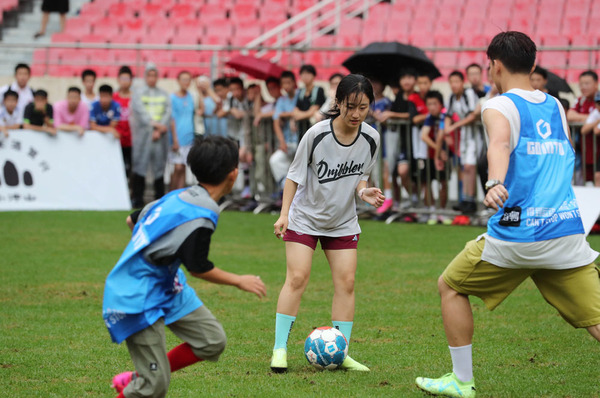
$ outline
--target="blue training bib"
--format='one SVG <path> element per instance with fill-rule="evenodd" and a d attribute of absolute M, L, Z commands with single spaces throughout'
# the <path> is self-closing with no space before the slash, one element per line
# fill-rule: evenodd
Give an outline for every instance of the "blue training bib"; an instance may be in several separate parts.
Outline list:
<path fill-rule="evenodd" d="M 143 250 L 168 232 L 180 225 L 198 218 L 207 218 L 217 227 L 218 214 L 211 210 L 191 204 L 181 199 L 179 195 L 183 190 L 170 192 L 151 207 L 135 225 L 131 240 L 115 266 L 106 279 L 103 306 L 103 318 L 113 341 L 119 344 L 133 334 L 150 326 L 163 316 L 166 324 L 172 323 L 200 307 L 202 303 L 192 288 L 187 285 L 185 275 L 179 267 L 181 263 L 177 261 L 167 266 L 159 266 L 151 264 L 144 259 Z"/>
<path fill-rule="evenodd" d="M 504 241 L 519 242 L 535 242 L 552 239 L 584 232 L 578 205 L 571 184 L 574 169 L 575 153 L 563 127 L 563 122 L 557 102 L 546 93 L 546 100 L 540 104 L 530 102 L 515 94 L 505 93 L 514 103 L 518 110 L 521 124 L 519 141 L 510 156 L 509 166 L 504 184 L 509 194 L 509 198 L 504 205 L 488 222 L 488 235 Z"/>

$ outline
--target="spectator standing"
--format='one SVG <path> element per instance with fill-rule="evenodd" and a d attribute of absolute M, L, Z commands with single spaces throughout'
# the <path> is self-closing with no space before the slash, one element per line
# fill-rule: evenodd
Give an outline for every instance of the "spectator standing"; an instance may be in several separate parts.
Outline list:
<path fill-rule="evenodd" d="M 4 85 L 0 90 L 0 96 L 3 96 L 6 91 L 11 90 L 18 94 L 18 101 L 16 109 L 23 118 L 25 107 L 33 101 L 34 90 L 28 85 L 31 75 L 31 71 L 29 65 L 22 63 L 16 65 L 14 75 L 15 81 L 9 85 Z"/>
<path fill-rule="evenodd" d="M 435 207 L 431 185 L 431 181 L 435 179 L 439 184 L 439 197 L 440 209 L 445 209 L 447 204 L 448 192 L 446 168 L 448 157 L 447 149 L 444 143 L 444 125 L 446 117 L 444 110 L 444 103 L 442 94 L 437 91 L 428 91 L 425 96 L 425 100 L 428 112 L 421 129 L 421 139 L 428 145 L 427 158 L 427 162 L 425 170 L 426 174 L 422 180 L 426 181 L 426 186 L 424 198 L 425 204 L 430 210 L 430 216 L 427 222 L 430 226 L 438 223 L 449 224 L 452 221 L 441 214 L 435 214 Z"/>
<path fill-rule="evenodd" d="M 548 72 L 544 69 L 538 66 L 536 66 L 530 76 L 530 82 L 533 88 L 549 94 L 557 98 L 559 98 L 558 92 L 550 92 L 547 88 L 548 76 Z"/>
<path fill-rule="evenodd" d="M 60 13 L 60 32 L 64 32 L 66 21 L 66 15 L 69 11 L 69 0 L 43 0 L 41 10 L 42 8 L 42 17 L 40 29 L 34 36 L 35 40 L 36 39 L 45 35 L 47 26 L 49 19 L 50 13 Z"/>
<path fill-rule="evenodd" d="M 268 94 L 274 100 L 269 102 L 262 101 L 262 106 L 259 107 L 259 103 L 255 101 L 254 107 L 255 113 L 253 125 L 256 127 L 252 130 L 255 134 L 253 138 L 255 143 L 254 152 L 254 159 L 255 163 L 254 174 L 257 193 L 262 196 L 267 192 L 272 192 L 273 188 L 272 179 L 268 172 L 269 153 L 272 153 L 271 144 L 273 136 L 275 123 L 273 119 L 275 112 L 277 100 L 282 96 L 280 78 L 270 77 L 265 81 Z"/>
<path fill-rule="evenodd" d="M 240 150 L 239 160 L 243 171 L 236 184 L 236 189 L 242 190 L 242 198 L 248 199 L 252 196 L 250 188 L 250 177 L 249 168 L 252 161 L 252 152 L 250 138 L 250 117 L 252 113 L 251 103 L 247 100 L 243 81 L 238 77 L 232 77 L 229 82 L 229 92 L 225 101 L 217 116 L 227 116 L 227 131 L 228 137 L 238 143 Z"/>
<path fill-rule="evenodd" d="M 44 90 L 38 90 L 34 92 L 34 97 L 33 102 L 27 105 L 25 109 L 23 121 L 23 127 L 26 129 L 41 132 L 45 132 L 56 137 L 57 130 L 54 126 L 53 113 L 53 107 L 48 102 L 48 93 Z"/>
<path fill-rule="evenodd" d="M 392 185 L 393 198 L 396 202 L 400 200 L 400 191 L 395 178 L 399 175 L 402 184 L 410 196 L 410 202 L 415 206 L 418 202 L 418 194 L 411 177 L 411 169 L 414 164 L 415 155 L 413 145 L 414 140 L 412 126 L 412 120 L 418 113 L 416 107 L 415 102 L 410 100 L 411 95 L 415 94 L 416 74 L 413 70 L 403 69 L 400 73 L 399 83 L 400 89 L 389 111 L 377 112 L 373 115 L 382 123 L 386 122 L 389 118 L 411 122 L 408 126 L 396 125 L 388 126 L 387 133 L 384 137 L 385 141 L 386 154 Z"/>
<path fill-rule="evenodd" d="M 296 97 L 296 106 L 294 112 L 294 118 L 297 124 L 298 130 L 299 141 L 301 140 L 305 132 L 311 127 L 313 123 L 312 119 L 316 116 L 320 108 L 322 107 L 326 100 L 323 88 L 315 85 L 314 81 L 317 73 L 316 68 L 312 65 L 307 64 L 300 67 L 300 78 L 304 85 L 304 87 L 298 90 Z"/>
<path fill-rule="evenodd" d="M 20 113 L 17 109 L 18 99 L 18 93 L 11 90 L 9 90 L 4 93 L 3 98 L 3 104 L 0 108 L 0 127 L 2 130 L 5 137 L 8 137 L 8 130 L 21 129 L 23 126 L 23 119 Z"/>
<path fill-rule="evenodd" d="M 116 127 L 118 133 L 120 138 L 121 147 L 127 176 L 129 179 L 132 165 L 132 141 L 131 130 L 129 121 L 130 115 L 131 88 L 133 75 L 131 69 L 127 66 L 123 66 L 119 69 L 118 76 L 118 91 L 113 94 L 113 99 L 120 105 L 120 117 Z"/>
<path fill-rule="evenodd" d="M 476 63 L 472 63 L 466 67 L 466 73 L 467 79 L 473 89 L 479 98 L 483 98 L 490 91 L 491 87 L 489 84 L 485 84 L 483 80 L 483 71 L 481 65 Z"/>
<path fill-rule="evenodd" d="M 113 100 L 113 90 L 111 86 L 107 85 L 103 85 L 99 87 L 99 100 L 92 103 L 90 111 L 90 129 L 93 130 L 113 135 L 115 139 L 120 139 L 120 136 L 116 128 L 120 120 L 121 112 L 120 106 L 117 102 Z"/>
<path fill-rule="evenodd" d="M 76 132 L 81 136 L 82 136 L 89 125 L 90 112 L 86 104 L 81 99 L 81 90 L 76 87 L 70 87 L 67 92 L 67 100 L 58 101 L 54 106 L 54 122 L 57 129 L 61 131 Z"/>
<path fill-rule="evenodd" d="M 285 179 L 290 165 L 294 157 L 298 144 L 298 137 L 296 125 L 293 119 L 293 113 L 296 106 L 296 81 L 294 73 L 290 71 L 284 71 L 280 78 L 281 86 L 285 94 L 277 99 L 273 116 L 273 129 L 277 139 L 278 147 L 276 151 L 270 156 L 269 163 L 274 179 L 280 190 L 283 190 Z"/>
<path fill-rule="evenodd" d="M 215 113 L 220 99 L 211 86 L 210 80 L 205 76 L 200 76 L 197 80 L 197 87 L 202 100 L 202 111 L 204 127 L 204 133 L 208 135 L 218 135 L 219 126 L 219 121 Z"/>
<path fill-rule="evenodd" d="M 99 99 L 98 95 L 95 93 L 94 88 L 97 76 L 96 71 L 89 69 L 85 69 L 82 73 L 81 77 L 84 88 L 81 99 L 88 107 L 89 110 L 91 108 L 91 104 Z"/>
<path fill-rule="evenodd" d="M 228 80 L 224 78 L 220 78 L 213 82 L 214 91 L 217 97 L 218 98 L 214 98 L 215 102 L 215 109 L 213 113 L 216 117 L 215 126 L 214 130 L 208 134 L 226 137 L 228 136 L 228 121 L 227 112 L 223 110 L 223 108 L 228 99 L 229 91 L 229 84 Z M 209 108 L 207 107 L 204 112 L 207 112 Z"/>
<path fill-rule="evenodd" d="M 169 151 L 169 161 L 174 167 L 171 177 L 170 190 L 185 188 L 186 166 L 188 154 L 194 139 L 195 100 L 189 91 L 192 77 L 189 71 L 183 71 L 178 74 L 177 79 L 179 86 L 179 90 L 170 96 L 172 112 L 170 135 L 171 151 Z"/>
<path fill-rule="evenodd" d="M 340 81 L 345 76 L 340 73 L 335 73 L 330 76 L 329 81 L 329 88 L 327 92 L 326 100 L 321 107 L 319 112 L 315 114 L 315 121 L 317 122 L 325 119 L 326 118 L 325 114 L 330 111 L 335 104 L 335 94 Z"/>
<path fill-rule="evenodd" d="M 596 72 L 589 70 L 581 73 L 579 77 L 579 87 L 582 94 L 577 100 L 573 108 L 567 111 L 567 120 L 570 122 L 581 123 L 585 123 L 589 115 L 595 108 L 595 95 L 598 90 L 598 76 Z M 593 181 L 593 164 L 594 160 L 593 155 L 593 138 L 592 134 L 587 134 L 584 139 L 575 131 L 574 137 L 577 156 L 576 163 L 576 171 L 575 184 L 582 185 L 587 181 Z M 585 154 L 582 154 L 583 149 L 582 142 L 585 138 Z M 583 174 L 582 163 L 585 162 L 585 175 Z"/>
<path fill-rule="evenodd" d="M 142 207 L 144 203 L 143 197 L 147 170 L 151 168 L 154 180 L 154 196 L 157 200 L 164 195 L 165 189 L 163 177 L 167 160 L 168 148 L 168 141 L 167 132 L 171 117 L 171 107 L 168 93 L 157 86 L 158 78 L 158 69 L 154 63 L 146 64 L 144 84 L 138 90 L 134 91 L 131 101 L 131 114 L 130 120 L 133 141 L 132 152 L 132 170 L 133 174 L 132 181 L 132 205 L 136 208 Z"/>
<path fill-rule="evenodd" d="M 584 125 L 581 129 L 582 135 L 587 136 L 591 136 L 592 133 L 596 135 L 596 142 L 600 141 L 600 92 L 597 92 L 594 97 L 595 103 L 595 108 L 589 115 Z M 597 151 L 597 156 L 595 164 L 594 173 L 594 185 L 600 188 L 600 151 Z"/>
<path fill-rule="evenodd" d="M 449 82 L 452 93 L 446 107 L 447 111 L 445 125 L 445 134 L 451 134 L 454 130 L 461 129 L 460 138 L 460 159 L 462 167 L 463 201 L 458 204 L 454 209 L 465 213 L 474 213 L 477 208 L 475 201 L 477 160 L 479 152 L 482 147 L 482 138 L 473 124 L 479 115 L 479 98 L 473 89 L 464 87 L 464 76 L 462 72 L 455 70 L 449 76 Z M 460 119 L 453 123 L 453 118 Z"/>
<path fill-rule="evenodd" d="M 385 147 L 385 138 L 387 134 L 387 128 L 384 122 L 381 125 L 379 129 L 376 123 L 377 119 L 373 115 L 382 113 L 390 110 L 392 106 L 392 101 L 383 94 L 385 88 L 385 84 L 377 78 L 373 77 L 368 79 L 373 87 L 374 101 L 370 106 L 372 115 L 367 117 L 367 122 L 381 133 L 384 138 L 382 147 L 383 165 L 381 176 L 385 199 L 382 206 L 376 210 L 377 214 L 381 214 L 386 212 L 392 208 L 393 204 L 393 197 L 391 179 L 393 172 L 390 171 L 390 166 L 386 157 L 386 151 L 389 149 Z M 376 165 L 376 169 L 378 169 L 378 165 Z M 378 180 L 376 186 L 379 182 Z"/>

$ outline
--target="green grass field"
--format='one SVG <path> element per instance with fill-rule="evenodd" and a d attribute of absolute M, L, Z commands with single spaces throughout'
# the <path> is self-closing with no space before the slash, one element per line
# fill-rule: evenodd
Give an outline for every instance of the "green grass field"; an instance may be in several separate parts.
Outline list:
<path fill-rule="evenodd" d="M 219 363 L 201 363 L 173 374 L 169 397 L 304 397 L 329 395 L 343 397 L 424 397 L 414 384 L 415 376 L 438 376 L 452 369 L 441 321 L 436 284 L 437 276 L 464 244 L 484 230 L 475 228 L 361 222 L 363 233 L 360 239 L 356 318 L 350 350 L 353 357 L 371 367 L 371 373 L 320 372 L 310 368 L 303 355 L 303 343 L 311 328 L 330 324 L 331 278 L 322 251 L 316 251 L 312 275 L 289 344 L 289 373 L 282 375 L 271 374 L 268 364 L 272 347 L 277 296 L 285 276 L 284 245 L 272 236 L 273 216 L 227 212 L 222 214 L 210 256 L 217 266 L 233 272 L 259 274 L 268 286 L 268 298 L 262 300 L 232 287 L 212 285 L 197 279 L 189 281 L 204 302 L 223 323 L 230 342 Z M 109 386 L 113 374 L 132 368 L 126 347 L 111 343 L 100 314 L 104 279 L 129 239 L 124 212 L 41 212 L 37 213 L 0 213 L 0 305 L 0 384 L 6 397 L 115 397 Z M 543 299 L 530 281 L 525 282 L 494 312 L 486 311 L 479 299 L 473 299 L 476 327 L 474 345 L 474 365 L 479 397 L 599 397 L 600 346 L 584 330 L 573 330 Z M 169 347 L 180 343 L 170 332 L 166 333 Z M 600 250 L 600 236 L 588 239 L 594 248 Z"/>

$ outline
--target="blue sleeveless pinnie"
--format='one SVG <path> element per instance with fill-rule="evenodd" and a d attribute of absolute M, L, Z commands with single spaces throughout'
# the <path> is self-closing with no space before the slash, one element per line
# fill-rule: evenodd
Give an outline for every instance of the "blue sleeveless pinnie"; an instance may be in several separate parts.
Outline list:
<path fill-rule="evenodd" d="M 581 217 L 571 184 L 574 167 L 575 153 L 563 127 L 563 123 L 557 101 L 547 94 L 544 102 L 538 104 L 530 102 L 515 94 L 505 93 L 504 95 L 512 100 L 519 112 L 521 125 L 519 141 L 511 154 L 508 170 L 504 184 L 509 194 L 509 198 L 504 205 L 488 222 L 488 233 L 491 237 L 510 242 L 537 242 L 575 234 L 584 233 Z"/>
<path fill-rule="evenodd" d="M 144 259 L 143 250 L 164 235 L 178 226 L 201 217 L 210 220 L 216 227 L 219 215 L 211 210 L 191 204 L 181 199 L 178 195 L 184 190 L 178 190 L 168 194 L 152 206 L 135 225 L 131 240 L 117 263 L 106 279 L 103 306 L 103 318 L 113 341 L 119 344 L 133 334 L 150 326 L 163 316 L 166 324 L 173 323 L 203 305 L 193 289 L 187 285 L 185 276 L 180 267 L 181 262 L 177 261 L 167 266 L 155 266 Z"/>

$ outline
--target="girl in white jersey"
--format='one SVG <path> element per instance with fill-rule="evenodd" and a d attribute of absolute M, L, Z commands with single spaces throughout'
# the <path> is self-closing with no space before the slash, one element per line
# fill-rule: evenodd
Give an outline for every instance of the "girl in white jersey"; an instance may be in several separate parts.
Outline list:
<path fill-rule="evenodd" d="M 285 182 L 281 214 L 274 226 L 274 234 L 286 242 L 287 273 L 285 282 L 278 300 L 276 319 L 276 335 L 271 367 L 274 372 L 285 372 L 287 368 L 287 340 L 299 308 L 301 297 L 308 283 L 314 251 L 319 240 L 330 265 L 334 287 L 332 310 L 333 326 L 339 329 L 349 342 L 354 318 L 354 281 L 357 264 L 357 244 L 361 230 L 358 224 L 355 200 L 356 196 L 375 207 L 381 206 L 385 198 L 379 188 L 367 188 L 367 179 L 377 160 L 380 138 L 377 131 L 364 122 L 374 98 L 371 83 L 362 75 L 349 75 L 342 79 L 337 89 L 334 108 L 326 115 L 330 118 L 316 124 L 306 132 L 299 145 Z M 370 370 L 348 356 L 342 365 L 343 369 L 365 371 Z"/>

